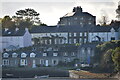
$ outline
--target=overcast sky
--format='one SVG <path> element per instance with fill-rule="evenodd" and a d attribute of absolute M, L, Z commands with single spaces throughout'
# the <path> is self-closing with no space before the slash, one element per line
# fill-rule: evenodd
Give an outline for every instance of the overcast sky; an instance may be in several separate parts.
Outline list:
<path fill-rule="evenodd" d="M 116 10 L 118 6 L 118 1 L 120 0 L 16 0 L 18 1 L 12 0 L 1 0 L 0 5 L 0 16 L 1 18 L 6 15 L 10 15 L 11 16 L 15 15 L 15 12 L 18 10 L 27 8 L 31 8 L 35 9 L 39 14 L 40 12 L 40 16 L 39 16 L 42 22 L 47 24 L 50 25 L 56 25 L 59 20 L 59 18 L 63 16 L 67 13 L 72 12 L 73 7 L 80 6 L 83 8 L 83 12 L 88 12 L 95 16 L 96 16 L 96 20 L 98 21 L 102 15 L 104 15 L 108 16 L 109 20 L 114 19 L 114 20 L 117 18 L 115 18 L 117 14 L 116 14 L 115 10 Z"/>

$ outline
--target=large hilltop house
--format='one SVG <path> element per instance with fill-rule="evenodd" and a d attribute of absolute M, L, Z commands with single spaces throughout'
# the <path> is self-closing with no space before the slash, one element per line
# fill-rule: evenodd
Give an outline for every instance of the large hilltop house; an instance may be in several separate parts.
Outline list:
<path fill-rule="evenodd" d="M 57 23 L 60 25 L 61 25 L 72 26 L 70 25 L 74 26 L 78 25 L 82 27 L 86 25 L 95 25 L 96 23 L 96 16 L 94 16 L 87 12 L 83 12 L 81 7 L 77 6 L 79 7 L 74 7 L 73 11 L 70 13 L 68 13 L 62 17 L 61 17 L 59 22 Z"/>
<path fill-rule="evenodd" d="M 41 26 L 33 27 L 30 31 L 30 35 L 27 29 L 26 36 L 21 35 L 24 37 L 25 42 L 16 40 L 17 38 L 18 40 L 18 35 L 15 39 L 15 42 L 13 42 L 14 43 L 16 47 L 19 44 L 23 44 L 18 46 L 24 47 L 29 46 L 32 44 L 30 43 L 31 41 L 33 45 L 30 49 L 26 50 L 14 51 L 7 51 L 3 52 L 2 57 L 3 55 L 3 66 L 14 66 L 16 67 L 21 66 L 32 67 L 34 68 L 38 66 L 55 66 L 59 64 L 60 62 L 65 63 L 74 61 L 75 59 L 79 59 L 79 62 L 76 62 L 76 64 L 80 64 L 82 63 L 87 64 L 91 64 L 91 57 L 93 57 L 95 53 L 94 52 L 95 49 L 97 44 L 113 40 L 119 40 L 120 38 L 120 26 L 113 25 L 103 26 L 96 26 L 96 21 L 95 19 L 96 17 L 87 12 L 82 12 L 82 8 L 80 7 L 76 7 L 72 10 L 74 11 L 70 14 L 67 14 L 64 16 L 60 18 L 60 20 L 56 26 Z M 8 41 L 11 41 L 11 39 L 7 39 Z M 10 34 L 12 33 L 7 32 Z M 32 42 L 31 39 L 30 38 L 32 38 Z M 13 36 L 8 36 L 11 37 Z"/>

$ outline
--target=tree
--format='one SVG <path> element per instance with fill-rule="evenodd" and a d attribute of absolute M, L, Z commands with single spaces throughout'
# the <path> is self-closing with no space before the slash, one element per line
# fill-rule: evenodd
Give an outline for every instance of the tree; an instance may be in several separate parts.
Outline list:
<path fill-rule="evenodd" d="M 4 16 L 4 18 L 2 20 L 2 28 L 11 28 L 15 26 L 15 23 L 11 20 L 13 19 L 9 17 L 11 16 Z"/>
<path fill-rule="evenodd" d="M 40 19 L 38 17 L 40 14 L 35 11 L 34 9 L 28 8 L 29 9 L 22 10 L 18 10 L 16 13 L 17 17 L 21 18 L 25 20 L 29 20 L 34 24 L 36 20 L 39 22 L 40 22 Z"/>
<path fill-rule="evenodd" d="M 112 55 L 114 50 L 118 47 L 120 47 L 120 40 L 115 40 L 113 41 L 106 42 L 102 44 L 100 44 L 98 45 L 95 50 L 95 55 L 92 59 L 94 64 L 95 63 L 98 63 L 100 67 L 101 68 L 111 71 L 115 70 L 114 69 L 114 65 L 113 61 L 114 63 Z"/>
<path fill-rule="evenodd" d="M 113 51 L 112 55 L 112 59 L 115 65 L 115 70 L 120 72 L 120 47 L 118 47 Z"/>
<path fill-rule="evenodd" d="M 100 25 L 102 26 L 106 26 L 109 21 L 107 15 L 106 17 L 105 15 L 101 17 L 101 20 L 99 20 Z"/>

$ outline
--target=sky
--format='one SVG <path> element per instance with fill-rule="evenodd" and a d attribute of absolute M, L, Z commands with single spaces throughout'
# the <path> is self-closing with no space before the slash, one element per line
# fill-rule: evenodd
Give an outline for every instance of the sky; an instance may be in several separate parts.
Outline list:
<path fill-rule="evenodd" d="M 83 8 L 83 12 L 88 12 L 93 15 L 96 16 L 96 21 L 99 22 L 99 21 L 103 15 L 107 16 L 109 20 L 109 21 L 114 20 L 116 20 L 116 15 L 117 15 L 115 11 L 117 9 L 119 0 L 16 0 L 18 1 L 14 0 L 1 0 L 0 5 L 0 17 L 2 18 L 6 15 L 14 16 L 16 11 L 21 10 L 19 9 L 31 8 L 35 10 L 39 13 L 40 13 L 40 20 L 44 23 L 48 25 L 57 25 L 58 22 L 60 17 L 61 17 L 70 12 L 72 12 L 73 8 L 73 7 L 80 6 Z"/>

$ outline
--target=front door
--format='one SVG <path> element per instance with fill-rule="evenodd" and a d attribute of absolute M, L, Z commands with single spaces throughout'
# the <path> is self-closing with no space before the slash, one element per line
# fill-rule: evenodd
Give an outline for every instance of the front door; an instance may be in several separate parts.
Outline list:
<path fill-rule="evenodd" d="M 48 66 L 48 60 L 45 60 L 45 66 Z"/>

